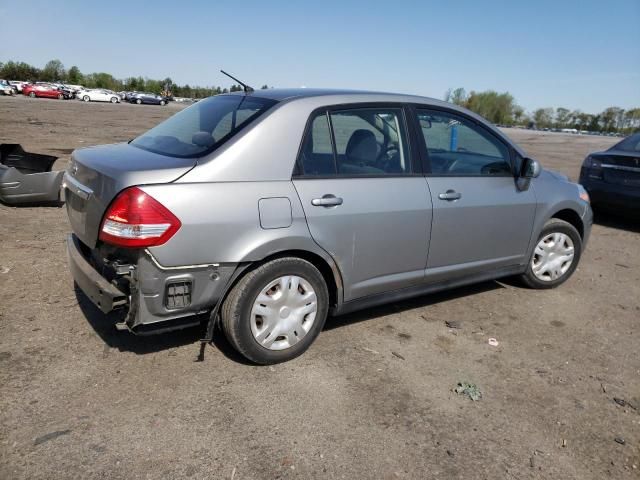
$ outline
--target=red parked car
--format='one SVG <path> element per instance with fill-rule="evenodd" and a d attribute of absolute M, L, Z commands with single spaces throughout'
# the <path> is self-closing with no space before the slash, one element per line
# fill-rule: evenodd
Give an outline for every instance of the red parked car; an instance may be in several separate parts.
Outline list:
<path fill-rule="evenodd" d="M 36 84 L 31 84 L 27 85 L 24 85 L 22 91 L 23 95 L 29 96 L 33 98 L 37 97 L 50 98 L 64 99 L 64 94 L 60 91 L 54 87 L 50 85 Z"/>

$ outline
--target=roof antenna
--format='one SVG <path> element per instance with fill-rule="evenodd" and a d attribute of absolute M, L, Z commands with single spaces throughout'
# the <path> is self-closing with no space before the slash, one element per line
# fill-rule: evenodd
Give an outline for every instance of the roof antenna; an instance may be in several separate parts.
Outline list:
<path fill-rule="evenodd" d="M 239 84 L 243 87 L 245 93 L 249 93 L 254 91 L 254 89 L 246 84 L 242 82 L 230 74 L 224 71 L 225 70 L 220 70 L 220 72 L 229 77 Z"/>

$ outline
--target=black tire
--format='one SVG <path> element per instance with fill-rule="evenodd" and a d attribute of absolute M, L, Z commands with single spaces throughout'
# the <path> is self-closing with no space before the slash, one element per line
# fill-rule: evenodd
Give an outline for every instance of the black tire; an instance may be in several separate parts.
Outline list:
<path fill-rule="evenodd" d="M 567 222 L 556 218 L 553 218 L 546 222 L 534 246 L 534 251 L 532 251 L 525 273 L 519 277 L 523 284 L 529 288 L 538 289 L 549 289 L 557 287 L 569 279 L 577 267 L 581 258 L 582 246 L 582 239 L 579 233 L 574 226 Z M 552 233 L 558 232 L 569 236 L 573 243 L 574 249 L 574 255 L 571 264 L 565 273 L 554 280 L 544 281 L 535 276 L 533 269 L 533 259 L 535 252 L 535 248 L 544 237 Z"/>
<path fill-rule="evenodd" d="M 229 342 L 243 356 L 254 363 L 265 365 L 274 364 L 290 360 L 300 355 L 309 348 L 322 329 L 326 320 L 329 304 L 329 296 L 326 283 L 322 275 L 314 265 L 303 259 L 292 257 L 285 257 L 270 261 L 246 273 L 230 291 L 221 308 L 222 327 Z M 284 275 L 296 275 L 304 279 L 311 284 L 315 292 L 318 306 L 314 322 L 310 330 L 299 342 L 284 350 L 271 350 L 264 347 L 257 342 L 251 331 L 250 316 L 254 301 L 263 288 L 270 282 Z"/>

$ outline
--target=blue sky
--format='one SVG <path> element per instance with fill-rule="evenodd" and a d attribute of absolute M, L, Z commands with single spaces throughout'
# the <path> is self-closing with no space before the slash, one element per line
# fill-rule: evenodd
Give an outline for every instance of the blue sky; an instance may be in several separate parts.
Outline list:
<path fill-rule="evenodd" d="M 198 1 L 170 2 L 163 0 L 144 2 L 115 0 L 103 2 L 67 0 L 56 2 L 0 0 L 0 61 L 15 59 L 41 66 L 50 59 L 58 58 L 68 67 L 75 64 L 84 72 L 107 71 L 119 78 L 142 75 L 154 78 L 171 77 L 175 82 L 202 85 L 229 85 L 218 69 L 223 68 L 256 87 L 265 83 L 279 87 L 307 86 L 368 89 L 418 94 L 441 98 L 447 89 L 461 86 L 469 90 L 509 91 L 526 110 L 550 106 L 597 112 L 611 105 L 627 108 L 640 106 L 640 0 L 428 1 L 340 1 L 288 2 L 273 0 L 230 2 Z"/>

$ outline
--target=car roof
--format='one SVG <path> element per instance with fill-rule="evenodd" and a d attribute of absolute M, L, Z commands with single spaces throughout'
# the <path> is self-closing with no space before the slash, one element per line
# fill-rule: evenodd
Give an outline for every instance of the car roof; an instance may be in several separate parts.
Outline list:
<path fill-rule="evenodd" d="M 423 96 L 361 90 L 305 88 L 289 88 L 287 89 L 263 89 L 251 91 L 246 93 L 242 91 L 229 93 L 224 95 L 246 95 L 275 100 L 280 103 L 295 103 L 301 100 L 315 98 L 319 101 L 314 103 L 319 107 L 327 105 L 333 105 L 367 103 L 411 103 L 431 107 L 440 107 L 471 118 L 483 124 L 515 149 L 517 153 L 524 157 L 526 153 L 505 134 L 481 116 L 467 109 L 445 101 Z M 326 102 L 321 101 L 322 97 L 327 97 Z"/>
<path fill-rule="evenodd" d="M 351 99 L 350 97 L 357 97 L 357 102 L 363 102 L 363 97 L 367 97 L 372 102 L 392 102 L 415 103 L 424 103 L 434 105 L 453 106 L 446 102 L 432 98 L 422 96 L 384 92 L 360 90 L 317 88 L 283 88 L 281 89 L 266 89 L 256 90 L 248 93 L 248 95 L 280 101 L 292 101 L 297 99 L 322 96 L 343 97 L 339 99 L 347 104 Z M 245 93 L 243 91 L 230 93 L 230 95 L 244 95 Z"/>

